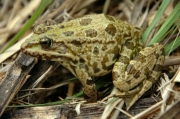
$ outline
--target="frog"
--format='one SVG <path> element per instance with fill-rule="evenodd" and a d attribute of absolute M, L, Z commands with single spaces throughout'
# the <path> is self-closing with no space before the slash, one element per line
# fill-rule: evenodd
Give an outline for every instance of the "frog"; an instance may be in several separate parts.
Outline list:
<path fill-rule="evenodd" d="M 78 78 L 84 88 L 83 89 L 85 99 L 88 103 L 92 103 L 98 101 L 98 93 L 96 89 L 96 86 L 93 81 L 93 77 L 103 76 L 112 72 L 112 81 L 115 88 L 116 88 L 125 95 L 129 95 L 134 94 L 132 101 L 128 104 L 128 108 L 132 106 L 147 90 L 151 88 L 151 87 L 161 74 L 161 70 L 164 62 L 164 49 L 162 44 L 158 43 L 145 47 L 142 42 L 141 39 L 142 30 L 139 28 L 125 21 L 123 21 L 112 16 L 103 14 L 91 14 L 65 22 L 53 25 L 48 26 L 43 24 L 38 25 L 33 29 L 34 34 L 24 42 L 21 46 L 21 51 L 26 54 L 43 60 L 47 60 L 59 62 L 63 66 L 69 70 L 74 76 Z"/>

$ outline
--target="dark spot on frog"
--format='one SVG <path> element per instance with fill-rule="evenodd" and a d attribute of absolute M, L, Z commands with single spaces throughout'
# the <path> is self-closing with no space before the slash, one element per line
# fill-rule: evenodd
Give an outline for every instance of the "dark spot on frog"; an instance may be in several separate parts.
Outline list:
<path fill-rule="evenodd" d="M 102 48 L 102 52 L 103 51 L 107 50 L 107 46 L 103 46 Z"/>
<path fill-rule="evenodd" d="M 90 18 L 84 18 L 83 20 L 82 18 L 80 22 L 79 22 L 81 26 L 86 26 L 90 24 L 91 24 L 92 19 Z"/>
<path fill-rule="evenodd" d="M 116 32 L 116 27 L 112 24 L 108 24 L 108 25 L 105 29 L 106 32 L 110 35 L 114 36 Z"/>
<path fill-rule="evenodd" d="M 96 62 L 94 62 L 93 65 L 94 73 L 98 73 L 100 70 L 98 67 L 98 63 Z"/>
<path fill-rule="evenodd" d="M 72 31 L 66 31 L 68 32 L 64 32 L 62 33 L 66 36 L 70 36 L 75 33 Z"/>
<path fill-rule="evenodd" d="M 140 75 L 140 71 L 136 70 L 134 66 L 135 65 L 130 64 L 127 66 L 127 70 L 128 74 L 135 74 L 134 77 L 134 78 L 138 78 Z"/>
<path fill-rule="evenodd" d="M 81 58 L 80 59 L 79 61 L 82 63 L 85 63 L 85 60 Z"/>
<path fill-rule="evenodd" d="M 62 29 L 66 27 L 64 25 L 60 25 L 59 28 Z"/>
<path fill-rule="evenodd" d="M 90 70 L 89 69 L 87 65 L 85 65 L 85 66 L 86 71 Z"/>
<path fill-rule="evenodd" d="M 101 63 L 103 69 L 106 70 L 105 68 L 106 62 L 109 62 L 109 59 L 106 55 Z"/>
<path fill-rule="evenodd" d="M 108 59 L 107 55 L 101 63 L 103 71 L 104 70 L 110 71 L 113 67 L 114 64 L 113 64 L 106 66 L 106 62 L 109 62 L 109 57 Z"/>
<path fill-rule="evenodd" d="M 89 29 L 85 31 L 87 37 L 92 37 L 90 38 L 95 37 L 97 36 L 97 31 L 94 29 Z"/>
<path fill-rule="evenodd" d="M 47 27 L 48 30 L 54 29 L 52 27 L 48 26 Z"/>
<path fill-rule="evenodd" d="M 134 76 L 135 79 L 138 79 L 140 77 L 141 73 L 140 71 L 137 71 Z"/>
<path fill-rule="evenodd" d="M 114 53 L 114 57 L 113 55 L 112 61 L 116 61 L 118 59 L 119 55 L 120 54 L 115 55 Z"/>
<path fill-rule="evenodd" d="M 130 32 L 126 32 L 125 34 L 124 32 L 123 38 L 126 40 L 131 40 L 132 39 L 129 33 Z"/>
<path fill-rule="evenodd" d="M 157 80 L 155 78 L 150 75 L 147 77 L 147 80 L 151 82 L 155 82 Z"/>
<path fill-rule="evenodd" d="M 94 47 L 93 53 L 95 54 L 99 54 L 99 49 L 96 47 Z"/>
<path fill-rule="evenodd" d="M 75 65 L 79 63 L 78 62 L 77 60 L 73 60 L 72 63 L 73 64 Z"/>
<path fill-rule="evenodd" d="M 159 56 L 160 55 L 155 53 L 154 55 L 156 60 L 157 59 L 158 59 Z"/>
<path fill-rule="evenodd" d="M 122 35 L 116 35 L 116 37 L 115 38 L 119 45 L 121 45 L 123 41 Z"/>
<path fill-rule="evenodd" d="M 96 73 L 100 72 L 100 69 L 96 67 L 95 69 L 94 67 L 94 73 Z"/>
<path fill-rule="evenodd" d="M 109 20 L 114 22 L 115 21 L 114 18 L 108 15 L 105 15 L 105 17 Z"/>
<path fill-rule="evenodd" d="M 77 40 L 73 40 L 72 42 L 71 40 L 71 44 L 75 45 L 77 47 L 81 47 L 82 46 L 81 42 Z"/>
<path fill-rule="evenodd" d="M 129 49 L 133 50 L 134 48 L 134 44 L 131 39 L 130 40 L 126 40 L 124 44 L 124 46 L 128 47 L 126 48 Z"/>
<path fill-rule="evenodd" d="M 159 64 L 155 64 L 153 70 L 158 72 L 161 71 L 161 70 L 163 66 Z"/>
<path fill-rule="evenodd" d="M 144 75 L 148 76 L 150 72 L 149 68 L 147 67 L 145 67 L 144 71 Z"/>
<path fill-rule="evenodd" d="M 95 62 L 94 61 L 93 66 L 94 69 L 97 68 L 98 64 L 99 63 Z"/>
<path fill-rule="evenodd" d="M 137 54 L 133 60 L 136 61 L 141 62 L 143 62 L 141 63 L 146 62 L 146 56 L 142 55 L 144 54 L 138 53 L 140 54 Z"/>
<path fill-rule="evenodd" d="M 93 80 L 91 79 L 87 79 L 86 82 L 87 85 L 93 85 Z"/>
<path fill-rule="evenodd" d="M 35 54 L 38 55 L 35 57 L 38 57 L 40 59 L 44 59 L 48 60 L 54 57 L 50 56 L 47 56 L 49 55 L 42 53 L 44 54 L 39 55 Z"/>

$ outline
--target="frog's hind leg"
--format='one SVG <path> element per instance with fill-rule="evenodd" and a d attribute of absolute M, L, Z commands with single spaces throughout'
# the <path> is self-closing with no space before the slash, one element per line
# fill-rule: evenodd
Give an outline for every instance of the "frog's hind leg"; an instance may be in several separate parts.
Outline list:
<path fill-rule="evenodd" d="M 143 87 L 141 89 L 132 99 L 129 103 L 128 105 L 126 102 L 127 110 L 143 95 L 147 90 L 148 90 L 152 87 L 153 83 L 155 83 L 159 77 L 160 76 L 162 67 L 164 63 L 165 58 L 164 55 L 164 50 L 163 46 L 156 43 L 157 44 L 155 44 L 149 47 L 155 48 L 157 50 L 154 53 L 154 55 L 156 59 L 156 61 L 154 65 L 153 64 L 153 68 L 147 77 L 146 80 L 143 81 L 142 84 Z M 146 53 L 146 49 L 145 49 L 143 53 Z M 151 64 L 150 62 L 149 64 Z"/>
<path fill-rule="evenodd" d="M 127 108 L 128 109 L 147 91 L 158 78 L 160 74 L 160 71 L 164 62 L 164 51 L 163 46 L 158 44 L 154 44 L 154 45 L 147 47 L 140 51 L 138 55 L 132 60 L 130 61 L 128 67 L 127 65 L 125 73 L 123 79 L 118 77 L 116 78 L 119 78 L 114 81 L 114 84 L 116 84 L 116 88 L 117 88 L 122 91 L 127 92 L 127 94 L 131 91 L 139 88 L 139 87 L 141 83 L 142 87 L 138 93 L 134 95 L 133 96 L 130 100 L 127 101 L 125 100 Z"/>
<path fill-rule="evenodd" d="M 112 72 L 113 83 L 116 88 L 120 89 L 120 91 L 122 91 L 126 92 L 130 90 L 131 89 L 129 85 L 128 84 L 127 77 L 127 73 L 126 71 L 129 64 L 131 60 L 132 59 L 136 56 L 143 47 L 141 42 L 139 41 L 141 40 L 139 40 L 141 35 L 137 33 L 141 33 L 140 32 L 136 32 L 133 34 L 138 34 L 133 40 L 132 37 L 128 37 L 128 35 L 124 38 L 124 42 L 125 41 L 119 53 L 119 59 L 115 62 Z M 123 82 L 125 81 L 126 83 Z"/>

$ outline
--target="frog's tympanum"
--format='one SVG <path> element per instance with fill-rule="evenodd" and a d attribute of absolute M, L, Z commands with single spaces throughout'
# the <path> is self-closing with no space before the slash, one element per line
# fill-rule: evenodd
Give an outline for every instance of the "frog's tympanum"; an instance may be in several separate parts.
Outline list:
<path fill-rule="evenodd" d="M 138 28 L 124 21 L 119 20 L 111 16 L 106 15 L 102 14 L 96 15 L 89 15 L 73 20 L 59 24 L 50 26 L 46 26 L 41 24 L 34 28 L 34 34 L 22 44 L 21 49 L 23 53 L 45 60 L 57 61 L 66 68 L 70 70 L 74 76 L 78 78 L 82 84 L 84 88 L 85 99 L 89 102 L 96 102 L 98 97 L 95 84 L 93 82 L 92 77 L 102 76 L 112 72 L 113 83 L 116 88 L 120 91 L 128 94 L 131 92 L 138 92 L 135 96 L 129 107 L 152 86 L 153 82 L 155 82 L 160 75 L 160 71 L 164 62 L 164 51 L 163 46 L 157 43 L 148 47 L 143 48 L 141 41 L 141 29 Z"/>

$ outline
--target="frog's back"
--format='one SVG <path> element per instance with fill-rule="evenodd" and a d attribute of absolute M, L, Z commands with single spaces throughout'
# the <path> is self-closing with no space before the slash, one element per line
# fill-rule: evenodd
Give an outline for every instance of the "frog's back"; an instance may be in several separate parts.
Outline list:
<path fill-rule="evenodd" d="M 59 38 L 67 38 L 69 42 L 71 39 L 74 40 L 73 37 L 75 38 L 77 37 L 82 39 L 81 41 L 83 42 L 83 38 L 86 38 L 86 42 L 87 42 L 87 38 L 89 38 L 89 40 L 94 39 L 105 42 L 114 41 L 115 39 L 115 38 L 122 41 L 123 39 L 122 40 L 124 33 L 125 29 L 129 26 L 131 27 L 131 25 L 123 21 L 121 21 L 111 16 L 106 15 L 102 14 L 95 14 L 93 15 L 88 15 L 81 18 L 77 18 L 77 19 L 66 22 L 63 22 L 63 24 L 60 24 L 52 26 L 52 31 L 50 28 L 49 33 L 49 34 L 56 33 L 56 36 L 57 34 Z M 127 30 L 129 30 L 128 28 Z M 102 39 L 103 37 L 103 41 Z"/>
<path fill-rule="evenodd" d="M 113 66 L 113 65 L 117 60 L 120 54 L 121 50 L 121 48 L 126 40 L 130 39 L 130 41 L 134 34 L 134 33 L 130 31 L 135 29 L 132 25 L 126 22 L 122 21 L 119 20 L 111 16 L 106 15 L 102 14 L 98 14 L 93 15 L 88 15 L 81 18 L 80 18 L 66 22 L 61 26 L 63 24 L 58 24 L 61 25 L 58 27 L 62 27 L 62 31 L 60 31 L 61 35 L 63 34 L 64 35 L 59 38 L 63 39 L 64 38 L 63 42 L 73 51 L 74 56 L 79 56 L 80 60 L 79 59 L 79 63 L 83 63 L 87 68 L 88 66 L 88 71 L 91 76 L 96 76 L 103 75 L 108 73 L 112 70 Z M 125 36 L 129 39 L 124 39 L 125 37 L 123 36 Z M 138 28 L 137 33 L 140 33 Z M 139 42 L 139 38 L 137 41 Z"/>

